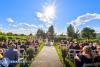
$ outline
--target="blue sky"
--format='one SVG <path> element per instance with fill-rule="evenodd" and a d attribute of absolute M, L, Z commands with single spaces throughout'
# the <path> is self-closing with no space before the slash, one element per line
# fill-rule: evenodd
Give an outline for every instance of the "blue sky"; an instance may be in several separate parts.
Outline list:
<path fill-rule="evenodd" d="M 0 0 L 0 29 L 5 32 L 22 33 L 28 34 L 30 33 L 34 33 L 38 30 L 37 29 L 41 28 L 46 31 L 47 29 L 50 25 L 54 25 L 54 26 L 56 33 L 66 33 L 66 28 L 67 28 L 69 24 L 73 24 L 74 26 L 80 30 L 85 27 L 90 27 L 96 30 L 97 33 L 100 33 L 100 1 L 98 0 Z M 50 12 L 49 8 L 51 7 L 49 7 L 47 11 L 45 11 L 45 10 L 48 6 L 53 6 L 50 8 L 52 9 Z M 44 14 L 45 12 L 47 12 L 45 16 Z M 44 12 L 42 11 L 44 10 Z M 53 11 L 54 9 L 54 13 Z M 51 15 L 50 13 L 51 12 Z"/>

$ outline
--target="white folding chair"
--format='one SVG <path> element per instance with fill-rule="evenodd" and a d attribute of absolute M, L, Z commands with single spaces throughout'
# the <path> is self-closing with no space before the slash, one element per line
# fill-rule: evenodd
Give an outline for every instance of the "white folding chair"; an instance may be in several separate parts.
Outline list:
<path fill-rule="evenodd" d="M 70 58 L 74 58 L 74 49 L 69 49 L 68 54 L 69 59 Z"/>
<path fill-rule="evenodd" d="M 100 62 L 98 62 L 96 63 L 95 64 L 96 67 L 100 67 Z"/>
<path fill-rule="evenodd" d="M 83 67 L 96 67 L 94 63 L 90 63 L 88 64 L 84 64 Z"/>

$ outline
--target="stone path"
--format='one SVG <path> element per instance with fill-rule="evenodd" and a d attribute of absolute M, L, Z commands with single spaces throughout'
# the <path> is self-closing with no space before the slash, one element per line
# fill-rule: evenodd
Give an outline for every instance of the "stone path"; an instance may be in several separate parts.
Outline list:
<path fill-rule="evenodd" d="M 60 61 L 55 48 L 53 47 L 55 46 L 44 46 L 44 47 L 38 55 L 36 59 L 31 65 L 31 67 L 63 67 L 63 65 Z"/>

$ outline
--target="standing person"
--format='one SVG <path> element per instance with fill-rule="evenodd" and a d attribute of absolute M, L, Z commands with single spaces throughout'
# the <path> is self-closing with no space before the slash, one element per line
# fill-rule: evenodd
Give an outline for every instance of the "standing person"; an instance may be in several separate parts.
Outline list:
<path fill-rule="evenodd" d="M 52 46 L 54 42 L 52 41 L 50 42 L 51 46 Z"/>
<path fill-rule="evenodd" d="M 17 47 L 15 45 L 11 45 L 9 49 L 5 52 L 4 57 L 5 58 L 7 58 L 11 61 L 18 61 L 18 55 L 19 57 L 18 50 L 14 48 Z M 15 67 L 17 65 L 14 63 L 10 63 L 8 67 Z"/>
<path fill-rule="evenodd" d="M 48 38 L 46 38 L 45 43 L 46 47 L 48 44 Z"/>

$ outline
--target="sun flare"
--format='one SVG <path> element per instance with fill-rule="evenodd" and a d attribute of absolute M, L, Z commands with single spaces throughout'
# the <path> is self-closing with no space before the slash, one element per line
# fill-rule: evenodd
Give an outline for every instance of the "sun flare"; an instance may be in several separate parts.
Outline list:
<path fill-rule="evenodd" d="M 55 15 L 55 6 L 53 5 L 48 5 L 50 6 L 46 6 L 44 9 L 44 16 L 49 18 L 53 18 Z"/>

